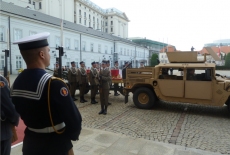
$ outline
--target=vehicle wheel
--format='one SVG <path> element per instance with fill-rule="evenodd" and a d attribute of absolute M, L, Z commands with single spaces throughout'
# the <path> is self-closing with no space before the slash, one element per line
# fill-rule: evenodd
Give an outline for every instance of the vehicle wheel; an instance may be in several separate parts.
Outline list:
<path fill-rule="evenodd" d="M 140 87 L 142 88 L 139 88 L 134 92 L 133 97 L 133 101 L 135 105 L 139 108 L 144 109 L 149 109 L 153 107 L 156 101 L 156 97 L 152 90 L 149 89 L 144 87 Z"/>

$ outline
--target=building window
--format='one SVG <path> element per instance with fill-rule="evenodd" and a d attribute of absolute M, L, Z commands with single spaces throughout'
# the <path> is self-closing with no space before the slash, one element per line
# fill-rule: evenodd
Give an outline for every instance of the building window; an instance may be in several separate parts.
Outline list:
<path fill-rule="evenodd" d="M 30 30 L 29 35 L 33 35 L 38 34 L 36 32 L 32 31 L 31 32 Z"/>
<path fill-rule="evenodd" d="M 86 20 L 84 20 L 84 24 L 86 27 Z"/>
<path fill-rule="evenodd" d="M 93 52 L 94 48 L 94 44 L 92 42 L 90 45 L 90 51 Z"/>
<path fill-rule="evenodd" d="M 105 26 L 107 26 L 107 22 L 105 22 Z"/>
<path fill-rule="evenodd" d="M 16 69 L 21 69 L 22 67 L 22 57 L 20 56 L 16 56 Z"/>
<path fill-rule="evenodd" d="M 39 9 L 42 9 L 42 2 L 39 2 Z"/>
<path fill-rule="evenodd" d="M 0 27 L 0 41 L 4 41 L 5 39 L 4 40 L 5 36 L 5 31 L 4 27 Z"/>
<path fill-rule="evenodd" d="M 91 22 L 89 22 L 89 27 L 91 27 Z"/>
<path fill-rule="evenodd" d="M 56 48 L 60 46 L 60 37 L 56 37 L 55 40 Z"/>
<path fill-rule="evenodd" d="M 70 39 L 68 38 L 66 38 L 65 43 L 66 47 L 65 45 L 66 49 L 70 49 Z"/>
<path fill-rule="evenodd" d="M 127 55 L 129 56 L 129 48 L 127 51 Z"/>
<path fill-rule="evenodd" d="M 105 32 L 108 33 L 108 29 L 106 27 Z"/>
<path fill-rule="evenodd" d="M 84 16 L 86 19 L 86 12 L 84 12 Z"/>
<path fill-rule="evenodd" d="M 113 25 L 113 21 L 111 21 L 111 25 Z"/>
<path fill-rule="evenodd" d="M 113 32 L 113 28 L 111 28 L 111 32 Z"/>
<path fill-rule="evenodd" d="M 79 10 L 79 15 L 81 15 L 81 10 Z"/>
<path fill-rule="evenodd" d="M 126 55 L 126 49 L 124 47 L 124 55 Z"/>
<path fill-rule="evenodd" d="M 89 13 L 89 15 L 89 20 L 91 17 Z"/>
<path fill-rule="evenodd" d="M 120 48 L 120 53 L 122 56 L 122 48 Z"/>
<path fill-rule="evenodd" d="M 35 6 L 35 2 L 33 2 L 34 7 Z"/>
<path fill-rule="evenodd" d="M 93 24 L 93 29 L 95 29 L 95 24 Z"/>
<path fill-rule="evenodd" d="M 75 40 L 74 42 L 74 46 L 75 50 L 78 50 L 78 40 Z"/>
<path fill-rule="evenodd" d="M 95 22 L 95 17 L 93 17 L 93 22 Z"/>
<path fill-rule="evenodd" d="M 105 51 L 106 55 L 108 52 L 108 48 L 109 47 L 105 46 Z"/>
<path fill-rule="evenodd" d="M 79 22 L 81 25 L 81 18 L 79 18 Z"/>
<path fill-rule="evenodd" d="M 99 43 L 98 48 L 98 52 L 101 53 L 101 45 Z"/>
<path fill-rule="evenodd" d="M 14 41 L 16 41 L 22 38 L 22 30 L 20 29 L 14 29 Z"/>
<path fill-rule="evenodd" d="M 111 47 L 111 55 L 113 52 L 113 47 Z"/>
<path fill-rule="evenodd" d="M 28 0 L 28 3 L 31 4 L 31 0 Z"/>
<path fill-rule="evenodd" d="M 0 69 L 4 69 L 5 62 L 5 58 L 4 55 L 1 55 L 0 63 L 1 61 L 0 65 Z"/>
<path fill-rule="evenodd" d="M 85 51 L 86 51 L 86 42 L 83 41 L 82 44 L 82 50 Z"/>

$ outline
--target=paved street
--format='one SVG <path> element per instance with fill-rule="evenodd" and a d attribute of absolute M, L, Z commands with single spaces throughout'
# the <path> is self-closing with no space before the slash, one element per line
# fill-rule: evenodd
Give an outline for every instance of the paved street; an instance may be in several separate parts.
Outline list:
<path fill-rule="evenodd" d="M 100 108 L 99 104 L 94 105 L 90 104 L 90 93 L 85 96 L 89 103 L 79 103 L 79 100 L 76 103 L 83 117 L 83 127 L 102 130 L 115 133 L 119 133 L 136 138 L 143 138 L 151 141 L 167 143 L 190 148 L 194 148 L 214 152 L 219 152 L 223 154 L 230 154 L 230 114 L 227 110 L 227 106 L 221 107 L 212 107 L 188 104 L 175 103 L 171 103 L 160 101 L 154 109 L 148 110 L 137 109 L 132 102 L 132 95 L 129 96 L 129 102 L 125 105 L 123 95 L 116 97 L 113 96 L 112 90 L 111 92 L 109 101 L 113 104 L 108 107 L 108 115 L 98 115 Z M 98 94 L 95 100 L 99 100 Z M 77 98 L 79 99 L 78 92 L 77 93 Z"/>
<path fill-rule="evenodd" d="M 227 106 L 221 107 L 211 107 L 188 104 L 170 103 L 160 101 L 154 109 L 146 110 L 137 109 L 132 102 L 130 95 L 129 103 L 125 104 L 122 96 L 114 97 L 112 91 L 111 94 L 110 101 L 112 104 L 108 109 L 108 113 L 106 116 L 102 115 L 98 115 L 100 108 L 99 104 L 94 105 L 87 103 L 84 104 L 77 102 L 76 103 L 83 117 L 83 126 L 85 127 L 99 129 L 122 134 L 134 137 L 138 137 L 159 142 L 171 143 L 173 144 L 215 152 L 219 152 L 223 154 L 230 154 L 230 114 L 227 110 Z M 88 94 L 87 97 L 89 99 Z"/>

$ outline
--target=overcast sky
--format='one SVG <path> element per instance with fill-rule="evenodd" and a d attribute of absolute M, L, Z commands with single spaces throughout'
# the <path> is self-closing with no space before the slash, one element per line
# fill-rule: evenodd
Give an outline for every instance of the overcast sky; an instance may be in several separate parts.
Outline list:
<path fill-rule="evenodd" d="M 230 39 L 230 0 L 90 0 L 99 6 L 104 9 L 114 7 L 121 11 L 126 13 L 127 17 L 130 19 L 128 37 L 145 37 L 148 39 L 159 41 L 171 44 L 175 46 L 179 50 L 190 50 L 191 46 L 195 46 L 195 50 L 201 50 L 204 44 L 212 42 L 215 40 L 224 39 Z"/>

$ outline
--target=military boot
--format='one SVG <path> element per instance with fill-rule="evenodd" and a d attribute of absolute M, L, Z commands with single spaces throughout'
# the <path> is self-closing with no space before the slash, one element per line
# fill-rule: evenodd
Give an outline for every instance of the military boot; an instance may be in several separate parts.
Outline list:
<path fill-rule="evenodd" d="M 95 103 L 99 103 L 95 100 L 95 96 L 93 99 Z"/>
<path fill-rule="evenodd" d="M 94 99 L 95 98 L 91 98 L 91 104 L 96 104 L 96 103 Z"/>
<path fill-rule="evenodd" d="M 84 95 L 83 98 L 84 103 L 85 102 L 89 102 L 88 101 L 84 99 Z"/>
<path fill-rule="evenodd" d="M 80 97 L 80 103 L 84 103 L 83 97 Z"/>
<path fill-rule="evenodd" d="M 104 105 L 101 105 L 101 111 L 97 114 L 103 114 L 104 112 Z"/>
<path fill-rule="evenodd" d="M 107 106 L 105 106 L 105 109 L 103 113 L 105 116 L 107 113 Z"/>

